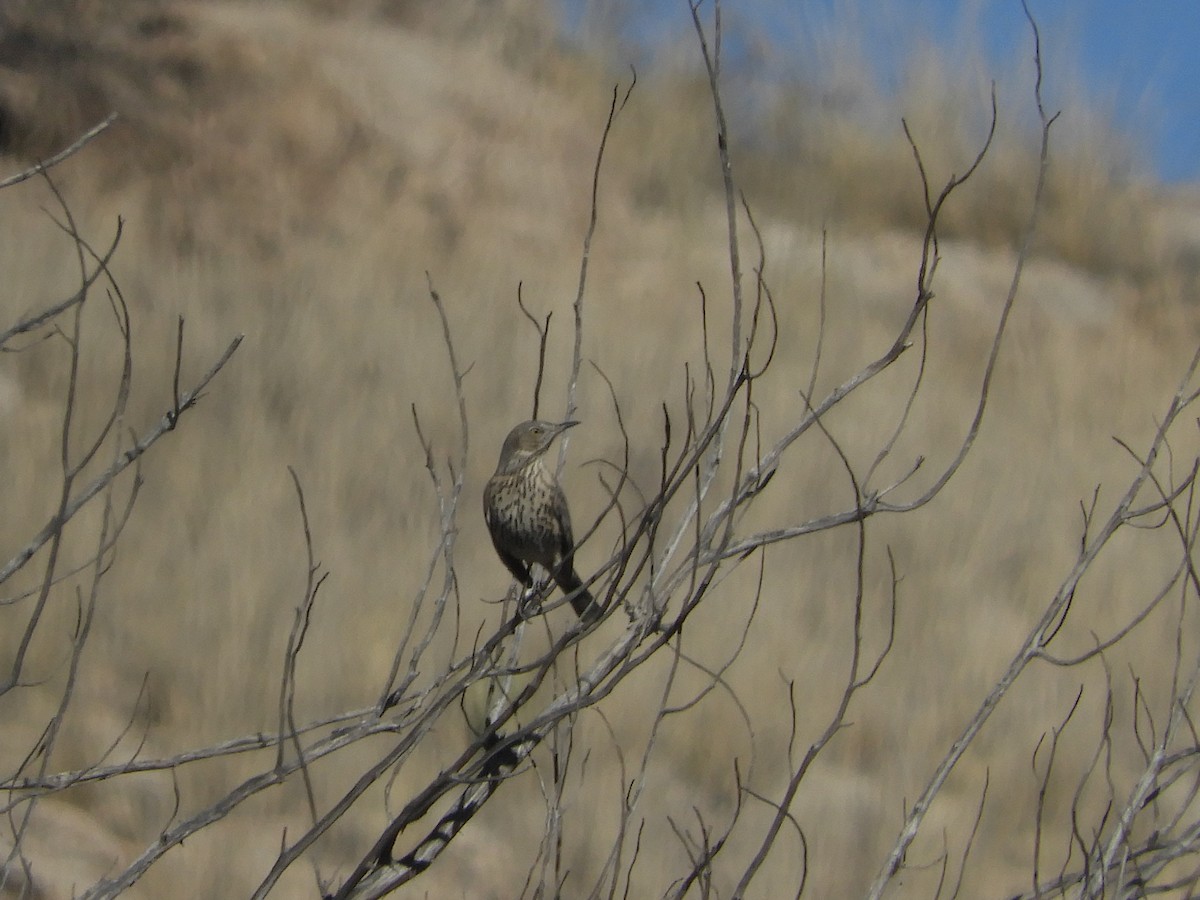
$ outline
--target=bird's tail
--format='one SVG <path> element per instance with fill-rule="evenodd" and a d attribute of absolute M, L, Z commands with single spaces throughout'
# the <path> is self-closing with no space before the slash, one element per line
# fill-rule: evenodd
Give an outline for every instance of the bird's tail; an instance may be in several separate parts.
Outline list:
<path fill-rule="evenodd" d="M 571 561 L 567 560 L 555 575 L 555 579 L 561 589 L 569 598 L 571 605 L 583 624 L 590 625 L 601 617 L 602 611 L 590 593 L 584 586 Z"/>

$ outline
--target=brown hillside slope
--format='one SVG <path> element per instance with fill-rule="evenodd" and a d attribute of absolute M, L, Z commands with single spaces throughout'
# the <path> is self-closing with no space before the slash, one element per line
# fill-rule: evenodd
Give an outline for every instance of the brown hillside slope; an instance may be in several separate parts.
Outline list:
<path fill-rule="evenodd" d="M 504 432 L 529 413 L 537 343 L 515 300 L 554 318 L 543 409 L 558 415 L 595 153 L 612 89 L 603 65 L 565 50 L 527 8 L 510 28 L 365 1 L 344 15 L 325 3 L 64 3 L 61 16 L 26 15 L 15 5 L 0 37 L 0 131 L 6 172 L 53 151 L 115 107 L 120 123 L 54 175 L 97 246 L 123 216 L 127 230 L 113 267 L 135 316 L 135 388 L 127 425 L 142 430 L 169 402 L 177 316 L 186 316 L 185 374 L 197 372 L 238 332 L 247 340 L 167 451 L 145 463 L 145 485 L 105 588 L 78 689 L 50 770 L 86 766 L 107 753 L 153 757 L 275 728 L 280 663 L 306 572 L 290 464 L 303 483 L 320 561 L 331 573 L 313 618 L 296 697 L 301 720 L 376 702 L 438 533 L 437 507 L 409 410 L 445 455 L 458 427 L 450 377 L 425 272 L 447 302 L 473 430 L 457 551 L 461 654 L 508 585 L 476 507 Z M 903 573 L 895 651 L 792 806 L 806 832 L 811 896 L 855 896 L 870 882 L 904 810 L 1069 566 L 1078 541 L 1079 499 L 1129 476 L 1130 463 L 1110 434 L 1142 447 L 1192 351 L 1196 202 L 1141 193 L 1140 265 L 1096 273 L 1065 262 L 1048 239 L 1028 269 L 979 445 L 943 497 L 918 514 L 877 525 Z M 646 485 L 657 479 L 662 402 L 677 403 L 701 339 L 696 281 L 718 305 L 728 279 L 724 212 L 709 160 L 711 109 L 694 83 L 646 76 L 612 134 L 593 246 L 583 353 L 610 378 L 632 439 L 632 472 Z M 746 651 L 692 718 L 663 725 L 640 810 L 655 849 L 637 862 L 631 896 L 660 896 L 688 865 L 669 823 L 728 816 L 734 800 L 732 760 L 750 757 L 744 714 L 755 734 L 754 791 L 774 795 L 788 770 L 789 679 L 799 686 L 799 748 L 816 738 L 843 679 L 855 553 L 854 535 L 833 531 L 767 554 L 763 605 Z M 68 790 L 38 805 L 26 844 L 34 882 L 46 897 L 66 897 L 130 862 L 172 819 L 216 798 L 259 764 L 234 757 L 130 782 Z M 1036 738 L 1069 710 L 1082 676 L 1047 668 L 1009 700 L 959 773 L 937 822 L 959 841 L 972 822 L 985 770 L 993 786 L 964 895 L 994 896 L 1026 887 L 1038 784 L 1028 765 Z M 1014 262 L 1006 243 L 962 225 L 944 242 L 924 391 L 898 458 L 944 464 L 973 412 L 982 362 Z M 827 390 L 885 346 L 911 302 L 920 239 L 899 219 L 865 213 L 829 220 L 828 332 L 818 387 Z M 60 401 L 67 379 L 53 340 L 0 358 L 0 442 L 10 478 L 0 555 L 9 556 L 53 511 Z M 167 855 L 136 887 L 136 896 L 248 896 L 273 863 L 281 839 L 308 826 L 307 803 L 299 786 L 262 797 Z M 661 689 L 662 671 L 646 671 L 579 724 L 579 741 L 591 749 L 563 836 L 569 896 L 585 896 L 606 862 L 626 773 L 613 745 L 636 758 L 646 737 L 644 698 Z M 765 423 L 796 411 L 814 359 L 821 275 L 821 221 L 791 214 L 792 200 L 763 204 L 759 220 L 780 315 L 779 364 L 758 402 Z M 545 811 L 538 771 L 517 778 L 418 883 L 430 896 L 517 897 L 537 856 Z M 14 320 L 72 290 L 71 249 L 43 210 L 53 203 L 36 179 L 3 193 L 4 320 Z M 323 877 L 346 873 L 395 807 L 461 748 L 467 727 L 448 719 L 399 770 L 388 803 L 368 797 L 315 852 Z M 607 498 L 590 460 L 622 457 L 604 380 L 586 366 L 566 480 L 576 518 L 589 522 Z M 1079 652 L 1141 600 L 1170 558 L 1131 539 L 1124 556 L 1097 574 L 1086 617 L 1064 638 Z M 0 772 L 15 769 L 52 713 L 64 676 L 60 646 L 35 646 L 37 685 L 1 699 Z M 846 504 L 842 466 L 823 441 L 810 440 L 792 490 L 754 516 L 817 516 Z M 916 373 L 909 358 L 888 382 L 829 423 L 864 467 Z M 725 662 L 746 589 L 742 573 L 690 621 L 685 652 L 712 670 Z M 383 743 L 337 757 L 314 770 L 318 806 L 335 801 Z M 111 394 L 117 360 L 100 337 L 83 360 L 84 420 Z M 1170 617 L 1152 619 L 1108 662 L 1111 669 L 1157 657 L 1175 636 Z M 755 883 L 756 897 L 791 896 L 800 877 L 796 858 L 779 853 Z M 893 203 L 895 185 L 864 147 L 860 202 Z M 766 155 L 746 158 L 750 199 L 793 176 Z M 603 557 L 617 530 L 610 521 L 580 553 L 581 571 Z M 730 843 L 721 890 L 754 848 L 753 832 Z M 314 896 L 311 871 L 297 865 L 278 896 Z M 1087 222 L 1058 190 L 1047 226 Z M 1088 693 L 1079 721 L 1096 732 L 1104 695 Z M 1047 811 L 1048 832 L 1069 834 L 1069 801 Z M 88 313 L 92 334 L 112 336 L 111 315 L 100 306 Z M 74 626 L 70 592 L 53 611 L 62 634 Z M 1052 796 L 1069 797 L 1078 772 L 1067 763 Z M 874 597 L 885 594 L 889 575 L 877 566 L 867 580 Z M 1082 736 L 1062 757 L 1083 761 L 1095 746 Z M 1136 751 L 1124 746 L 1113 769 L 1130 771 Z M 17 630 L 6 625 L 0 652 L 11 654 Z"/>

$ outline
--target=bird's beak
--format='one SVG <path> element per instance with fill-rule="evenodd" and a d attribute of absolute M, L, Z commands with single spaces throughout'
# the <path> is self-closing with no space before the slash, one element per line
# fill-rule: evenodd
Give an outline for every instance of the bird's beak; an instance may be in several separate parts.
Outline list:
<path fill-rule="evenodd" d="M 568 430 L 580 423 L 575 420 L 568 420 L 553 426 L 553 430 L 546 438 L 546 446 L 547 446 Z"/>

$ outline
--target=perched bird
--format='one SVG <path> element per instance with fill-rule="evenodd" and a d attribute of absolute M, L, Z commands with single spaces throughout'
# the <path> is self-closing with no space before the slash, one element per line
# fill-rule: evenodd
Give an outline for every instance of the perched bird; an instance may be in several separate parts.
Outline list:
<path fill-rule="evenodd" d="M 601 610 L 583 584 L 573 565 L 574 540 L 565 496 L 553 472 L 542 459 L 556 437 L 578 422 L 553 423 L 534 420 L 517 425 L 505 438 L 496 472 L 486 484 L 483 495 L 484 514 L 494 546 L 501 560 L 517 580 L 528 589 L 534 586 L 529 565 L 538 564 L 547 570 L 564 593 L 571 595 L 570 601 L 579 618 L 587 625 L 600 617 Z"/>

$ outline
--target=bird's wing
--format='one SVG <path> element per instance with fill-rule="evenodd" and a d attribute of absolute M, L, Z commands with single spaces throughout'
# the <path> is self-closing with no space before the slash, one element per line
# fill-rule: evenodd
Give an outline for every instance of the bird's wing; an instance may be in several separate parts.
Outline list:
<path fill-rule="evenodd" d="M 561 527 L 562 545 L 559 553 L 564 557 L 568 556 L 574 548 L 574 540 L 569 511 L 564 493 L 560 485 L 555 484 L 555 493 L 554 504 L 559 513 L 559 519 Z"/>

